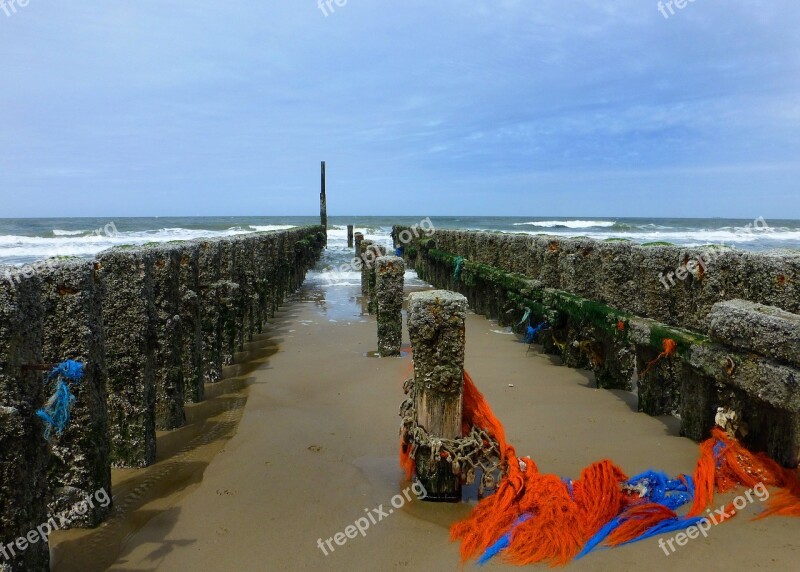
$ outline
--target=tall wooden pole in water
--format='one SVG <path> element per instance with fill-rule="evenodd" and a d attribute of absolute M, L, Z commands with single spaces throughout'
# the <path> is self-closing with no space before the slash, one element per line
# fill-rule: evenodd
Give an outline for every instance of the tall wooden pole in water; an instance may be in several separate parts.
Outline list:
<path fill-rule="evenodd" d="M 326 165 L 325 161 L 321 161 L 321 182 L 320 205 L 320 214 L 321 224 L 325 229 L 325 243 L 327 246 L 327 217 L 326 194 Z"/>

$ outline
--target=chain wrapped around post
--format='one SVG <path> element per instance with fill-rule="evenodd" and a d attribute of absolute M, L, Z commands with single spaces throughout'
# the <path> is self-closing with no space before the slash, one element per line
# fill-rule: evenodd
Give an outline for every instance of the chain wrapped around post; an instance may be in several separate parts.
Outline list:
<path fill-rule="evenodd" d="M 404 391 L 408 397 L 400 406 L 400 415 L 402 422 L 400 433 L 402 443 L 409 448 L 409 457 L 414 460 L 419 449 L 430 451 L 429 461 L 432 471 L 439 459 L 445 459 L 452 467 L 453 474 L 460 476 L 463 483 L 469 485 L 474 483 L 479 470 L 481 475 L 479 490 L 481 496 L 487 491 L 493 490 L 499 481 L 498 474 L 503 471 L 499 445 L 486 430 L 472 426 L 464 437 L 457 439 L 447 439 L 431 437 L 427 431 L 416 423 L 415 400 L 413 378 L 409 378 L 404 384 Z"/>

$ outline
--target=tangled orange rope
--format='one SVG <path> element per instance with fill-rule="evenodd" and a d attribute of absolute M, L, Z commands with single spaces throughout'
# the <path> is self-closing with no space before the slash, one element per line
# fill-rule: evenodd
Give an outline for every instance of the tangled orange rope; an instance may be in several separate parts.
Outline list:
<path fill-rule="evenodd" d="M 450 533 L 451 541 L 461 540 L 461 561 L 477 557 L 504 537 L 511 535 L 504 552 L 506 560 L 518 565 L 546 562 L 552 565 L 564 565 L 578 555 L 590 539 L 614 519 L 620 523 L 603 542 L 608 546 L 617 546 L 636 539 L 658 524 L 677 517 L 676 513 L 663 505 L 645 501 L 621 486 L 629 479 L 622 470 L 609 460 L 602 460 L 584 469 L 578 480 L 566 482 L 557 476 L 539 473 L 537 466 L 529 457 L 518 458 L 513 447 L 507 443 L 503 426 L 466 371 L 464 377 L 464 409 L 463 422 L 465 431 L 474 426 L 486 430 L 499 444 L 504 475 L 494 494 L 481 500 L 467 519 L 452 525 Z M 715 429 L 711 438 L 700 445 L 701 456 L 694 473 L 696 492 L 688 517 L 699 516 L 713 501 L 715 490 L 723 494 L 738 486 L 754 487 L 759 483 L 781 489 L 772 495 L 766 509 L 758 518 L 771 515 L 800 516 L 800 480 L 795 472 L 784 468 L 762 454 L 753 454 L 719 428 Z M 406 445 L 401 445 L 401 464 L 409 477 L 414 472 L 414 462 Z M 674 342 L 668 345 L 665 340 L 665 356 L 674 351 Z"/>
<path fill-rule="evenodd" d="M 675 352 L 677 347 L 677 343 L 673 340 L 668 338 L 663 340 L 663 350 L 655 359 L 648 363 L 648 365 L 644 372 L 640 375 L 640 379 L 641 378 L 645 377 L 656 364 L 662 359 L 666 357 L 671 357 Z"/>

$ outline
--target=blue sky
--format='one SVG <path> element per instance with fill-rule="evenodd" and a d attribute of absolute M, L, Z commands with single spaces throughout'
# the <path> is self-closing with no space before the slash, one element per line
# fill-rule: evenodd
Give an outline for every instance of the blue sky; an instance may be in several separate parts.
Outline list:
<path fill-rule="evenodd" d="M 329 214 L 731 217 L 800 218 L 800 7 L 796 0 L 748 1 L 696 0 L 666 19 L 650 0 L 350 0 L 325 16 L 315 0 L 206 1 L 33 0 L 8 17 L 0 8 L 0 216 L 301 215 L 318 212 L 319 160 L 328 161 Z"/>

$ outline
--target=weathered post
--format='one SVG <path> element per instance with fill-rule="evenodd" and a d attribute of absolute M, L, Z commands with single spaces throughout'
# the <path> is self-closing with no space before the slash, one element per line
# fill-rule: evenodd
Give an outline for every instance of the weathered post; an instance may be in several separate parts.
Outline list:
<path fill-rule="evenodd" d="M 415 459 L 418 479 L 427 492 L 426 500 L 435 501 L 458 502 L 461 498 L 461 478 L 453 473 L 452 466 L 435 451 L 431 451 L 431 440 L 442 439 L 457 439 L 461 437 L 464 375 L 465 327 L 467 300 L 463 295 L 448 291 L 438 290 L 410 294 L 408 324 L 413 353 L 413 364 L 414 368 L 413 389 L 416 425 L 425 431 L 429 438 L 426 443 L 420 443 Z"/>
<path fill-rule="evenodd" d="M 353 248 L 354 236 L 354 226 L 352 225 L 347 225 L 347 232 L 348 248 Z"/>
<path fill-rule="evenodd" d="M 181 250 L 179 246 L 158 244 L 145 247 L 151 252 L 154 260 L 152 268 L 153 300 L 156 313 L 155 344 L 155 422 L 157 430 L 171 430 L 184 426 L 186 419 L 184 406 L 185 398 L 185 382 L 183 366 L 183 326 L 180 314 L 181 308 L 180 276 L 181 264 Z"/>
<path fill-rule="evenodd" d="M 402 258 L 391 256 L 377 258 L 376 264 L 376 298 L 377 314 L 378 348 L 381 357 L 395 356 L 399 355 L 402 341 L 402 314 L 403 292 L 405 265 Z"/>
<path fill-rule="evenodd" d="M 180 312 L 183 334 L 183 371 L 185 387 L 184 396 L 187 403 L 198 403 L 204 400 L 203 330 L 201 305 L 200 274 L 199 262 L 200 258 L 200 245 L 193 242 L 184 242 L 179 247 L 180 252 L 179 287 Z"/>
<path fill-rule="evenodd" d="M 107 404 L 111 443 L 111 460 L 114 467 L 139 468 L 148 466 L 155 462 L 156 452 L 155 406 L 156 400 L 155 379 L 156 325 L 157 315 L 154 303 L 153 272 L 154 257 L 151 250 L 144 248 L 118 247 L 100 253 L 97 258 L 101 282 L 104 289 L 103 312 L 106 343 L 105 347 L 108 372 Z"/>
<path fill-rule="evenodd" d="M 363 296 L 368 296 L 369 269 L 369 264 L 367 260 L 367 250 L 375 243 L 370 240 L 362 240 L 359 244 L 359 249 L 357 253 L 357 257 L 359 261 L 361 272 L 361 291 Z"/>
<path fill-rule="evenodd" d="M 320 212 L 321 224 L 325 229 L 325 243 L 327 246 L 327 217 L 326 194 L 326 166 L 325 161 L 321 161 L 321 182 L 320 205 Z"/>
<path fill-rule="evenodd" d="M 41 374 L 25 369 L 25 365 L 40 364 L 43 329 L 39 277 L 34 273 L 14 270 L 0 281 L 0 471 L 0 542 L 6 544 L 22 537 L 48 519 L 47 503 L 49 494 L 47 471 L 49 453 L 44 436 L 44 425 L 34 412 L 44 404 L 43 379 Z M 50 564 L 47 538 L 29 546 L 27 550 L 18 553 L 9 561 L 4 557 L 0 561 L 0 570 L 17 572 L 47 570 Z M 7 546 L 0 546 L 10 556 Z"/>
<path fill-rule="evenodd" d="M 357 257 L 360 251 L 360 245 L 364 238 L 364 235 L 360 232 L 355 232 L 354 234 L 354 238 L 355 252 Z"/>
<path fill-rule="evenodd" d="M 111 507 L 94 504 L 81 514 L 79 506 L 85 498 L 102 489 L 111 494 L 110 446 L 107 407 L 107 374 L 104 349 L 105 343 L 102 306 L 103 294 L 93 262 L 73 259 L 50 265 L 41 272 L 41 300 L 43 316 L 42 361 L 47 364 L 59 363 L 67 359 L 79 360 L 84 363 L 84 377 L 72 387 L 76 399 L 72 407 L 68 424 L 62 433 L 53 432 L 50 442 L 51 451 L 48 477 L 53 493 L 48 506 L 50 515 L 63 514 L 70 522 L 61 528 L 95 527 L 104 520 Z M 47 383 L 48 392 L 52 392 L 53 385 Z"/>
<path fill-rule="evenodd" d="M 376 281 L 377 277 L 376 268 L 376 261 L 378 258 L 386 255 L 386 248 L 381 245 L 372 245 L 365 254 L 365 261 L 369 264 L 368 285 L 367 293 L 368 297 L 368 311 L 371 315 L 376 312 L 377 301 L 376 294 Z"/>

